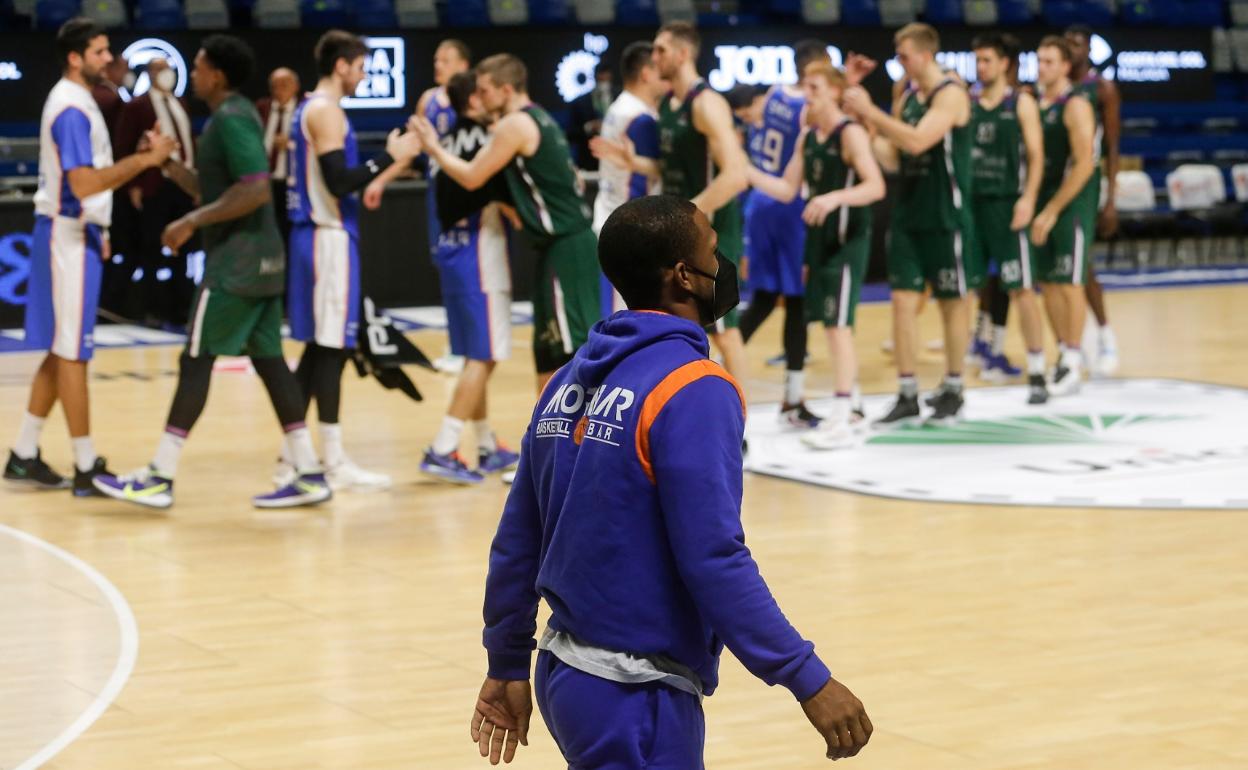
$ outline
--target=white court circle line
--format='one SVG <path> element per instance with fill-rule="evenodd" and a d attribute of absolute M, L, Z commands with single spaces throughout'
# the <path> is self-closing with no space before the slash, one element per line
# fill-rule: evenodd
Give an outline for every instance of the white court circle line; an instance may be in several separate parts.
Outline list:
<path fill-rule="evenodd" d="M 97 570 L 76 556 L 35 536 L 1 523 L 0 533 L 5 533 L 24 543 L 34 546 L 52 555 L 87 577 L 106 597 L 117 619 L 121 637 L 121 648 L 117 663 L 104 688 L 86 710 L 51 742 L 31 757 L 16 766 L 15 770 L 35 770 L 51 759 L 84 733 L 107 709 L 123 689 L 133 670 L 138 654 L 138 629 L 132 610 L 119 590 Z"/>

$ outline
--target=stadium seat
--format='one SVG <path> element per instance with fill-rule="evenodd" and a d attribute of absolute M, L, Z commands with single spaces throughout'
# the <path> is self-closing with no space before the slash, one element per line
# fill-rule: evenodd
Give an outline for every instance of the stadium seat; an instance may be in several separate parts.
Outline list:
<path fill-rule="evenodd" d="M 1248 72 L 1248 28 L 1235 28 L 1228 31 L 1232 55 L 1237 67 L 1240 72 Z"/>
<path fill-rule="evenodd" d="M 915 0 L 878 0 L 878 6 L 881 23 L 887 26 L 901 26 L 916 20 L 917 10 Z"/>
<path fill-rule="evenodd" d="M 77 0 L 39 0 L 35 3 L 34 14 L 36 28 L 56 30 L 66 21 L 80 13 L 80 6 Z"/>
<path fill-rule="evenodd" d="M 527 4 L 530 24 L 550 26 L 567 24 L 571 20 L 569 5 L 569 0 L 529 0 Z"/>
<path fill-rule="evenodd" d="M 185 20 L 180 0 L 139 0 L 135 13 L 135 20 L 136 26 L 146 29 L 179 29 L 185 27 Z"/>
<path fill-rule="evenodd" d="M 487 0 L 487 12 L 490 23 L 496 26 L 509 26 L 524 25 L 529 23 L 529 5 L 527 0 Z"/>
<path fill-rule="evenodd" d="M 1150 177 L 1144 171 L 1132 170 L 1125 170 L 1118 173 L 1116 179 L 1117 193 L 1115 201 L 1117 210 L 1127 212 L 1140 212 L 1153 210 L 1156 206 L 1156 193 Z"/>
<path fill-rule="evenodd" d="M 841 0 L 802 0 L 801 7 L 801 14 L 804 21 L 811 24 L 838 24 L 841 20 Z"/>
<path fill-rule="evenodd" d="M 1127 25 L 1151 25 L 1158 24 L 1163 20 L 1181 18 L 1182 9 L 1180 0 L 1128 0 L 1120 10 L 1120 20 Z"/>
<path fill-rule="evenodd" d="M 486 0 L 456 0 L 452 2 L 439 4 L 442 23 L 450 26 L 465 27 L 481 27 L 490 25 Z"/>
<path fill-rule="evenodd" d="M 1036 16 L 1032 3 L 1027 0 L 996 0 L 998 23 L 1004 25 L 1020 25 L 1032 23 Z"/>
<path fill-rule="evenodd" d="M 993 26 L 999 23 L 998 3 L 994 0 L 964 0 L 963 7 L 963 14 L 966 24 L 974 26 Z"/>
<path fill-rule="evenodd" d="M 841 18 L 842 22 L 849 25 L 866 26 L 877 26 L 881 24 L 880 7 L 876 0 L 843 0 L 841 4 Z"/>
<path fill-rule="evenodd" d="M 1248 27 L 1248 0 L 1230 0 L 1229 8 L 1231 23 L 1237 26 L 1243 26 Z"/>
<path fill-rule="evenodd" d="M 1229 37 L 1227 31 L 1222 28 L 1213 28 L 1212 33 L 1212 54 L 1214 71 L 1218 73 L 1228 73 L 1233 71 L 1234 65 Z"/>
<path fill-rule="evenodd" d="M 105 28 L 116 28 L 125 26 L 128 20 L 125 6 L 118 0 L 82 0 L 81 15 L 92 19 Z"/>
<path fill-rule="evenodd" d="M 224 0 L 186 0 L 185 11 L 186 21 L 188 28 L 200 30 L 207 29 L 226 29 L 230 27 L 229 11 Z"/>
<path fill-rule="evenodd" d="M 1044 0 L 1042 7 L 1042 15 L 1045 23 L 1054 27 L 1062 28 L 1075 24 L 1084 24 L 1095 27 L 1109 26 L 1113 23 L 1115 8 L 1114 0 Z"/>
<path fill-rule="evenodd" d="M 1171 208 L 1178 211 L 1210 208 L 1227 200 L 1224 180 L 1219 168 L 1210 164 L 1185 164 L 1166 175 L 1166 184 Z"/>
<path fill-rule="evenodd" d="M 616 4 L 616 20 L 618 24 L 638 26 L 656 26 L 660 23 L 655 0 L 618 0 Z"/>
<path fill-rule="evenodd" d="M 692 22 L 697 19 L 697 12 L 692 0 L 656 0 L 656 9 L 661 23 L 667 23 L 675 21 L 687 21 Z"/>
<path fill-rule="evenodd" d="M 935 25 L 959 25 L 963 23 L 963 15 L 962 0 L 927 0 L 923 13 L 924 19 L 929 23 Z"/>
<path fill-rule="evenodd" d="M 299 0 L 300 26 L 315 29 L 326 29 L 344 27 L 348 25 L 348 14 L 345 0 Z"/>
<path fill-rule="evenodd" d="M 395 10 L 399 27 L 404 28 L 436 28 L 439 24 L 439 18 L 436 5 L 434 0 L 395 0 Z"/>
<path fill-rule="evenodd" d="M 347 12 L 351 21 L 349 25 L 356 28 L 371 29 L 388 29 L 398 25 L 395 7 L 391 0 L 347 0 Z"/>
<path fill-rule="evenodd" d="M 300 7 L 297 0 L 256 0 L 253 10 L 253 19 L 256 26 L 261 28 L 276 29 L 290 29 L 297 28 L 301 25 L 300 12 Z"/>
<path fill-rule="evenodd" d="M 608 25 L 616 22 L 616 9 L 612 0 L 574 0 L 574 14 L 577 23 L 584 25 Z"/>
<path fill-rule="evenodd" d="M 1180 17 L 1185 25 L 1192 26 L 1206 26 L 1210 27 L 1219 26 L 1225 23 L 1224 0 L 1185 0 L 1181 4 Z"/>

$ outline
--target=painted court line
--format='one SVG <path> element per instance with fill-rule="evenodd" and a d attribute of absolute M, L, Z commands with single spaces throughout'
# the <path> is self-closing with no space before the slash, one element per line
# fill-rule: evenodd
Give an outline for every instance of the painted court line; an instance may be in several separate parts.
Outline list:
<path fill-rule="evenodd" d="M 133 671 L 138 651 L 138 629 L 132 610 L 119 590 L 106 578 L 90 565 L 59 547 L 20 530 L 0 523 L 0 533 L 7 534 L 19 541 L 38 548 L 55 557 L 88 578 L 106 598 L 118 622 L 121 639 L 121 648 L 117 663 L 104 688 L 86 710 L 51 742 L 29 758 L 16 766 L 15 770 L 35 770 L 51 759 L 84 733 L 108 708 L 119 694 Z"/>

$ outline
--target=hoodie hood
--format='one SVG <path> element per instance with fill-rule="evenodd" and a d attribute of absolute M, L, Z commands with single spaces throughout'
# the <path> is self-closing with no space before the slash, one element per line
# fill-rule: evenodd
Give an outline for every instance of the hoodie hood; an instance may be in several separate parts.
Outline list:
<path fill-rule="evenodd" d="M 571 380 L 592 388 L 600 385 L 619 362 L 645 348 L 661 343 L 682 342 L 695 350 L 700 357 L 709 357 L 709 343 L 705 331 L 694 322 L 664 312 L 623 310 L 594 325 L 585 344 L 580 349 L 570 364 Z"/>

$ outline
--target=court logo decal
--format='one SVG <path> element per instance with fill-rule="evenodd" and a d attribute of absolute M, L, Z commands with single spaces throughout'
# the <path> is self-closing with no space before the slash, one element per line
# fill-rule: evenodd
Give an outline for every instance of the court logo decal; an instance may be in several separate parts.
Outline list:
<path fill-rule="evenodd" d="M 185 59 L 176 47 L 163 39 L 155 38 L 143 38 L 129 45 L 122 54 L 129 66 L 134 82 L 131 87 L 124 86 L 119 89 L 119 94 L 124 102 L 147 93 L 152 85 L 147 70 L 148 65 L 153 59 L 162 58 L 166 60 L 177 77 L 173 95 L 180 97 L 184 95 L 189 83 L 189 70 Z"/>
<path fill-rule="evenodd" d="M 1248 433 L 1248 390 L 1218 385 L 1159 379 L 1093 381 L 1075 396 L 1054 400 L 1042 407 L 1028 407 L 1023 386 L 969 390 L 963 421 L 949 426 L 905 425 L 866 431 L 853 449 L 816 453 L 801 445 L 798 434 L 780 426 L 775 405 L 751 408 L 747 428 L 751 451 L 745 467 L 753 472 L 853 492 L 911 500 L 1027 506 L 1189 508 L 1248 508 Z M 887 412 L 894 395 L 868 396 L 865 405 L 869 421 Z M 810 406 L 817 414 L 828 402 L 813 401 Z"/>

